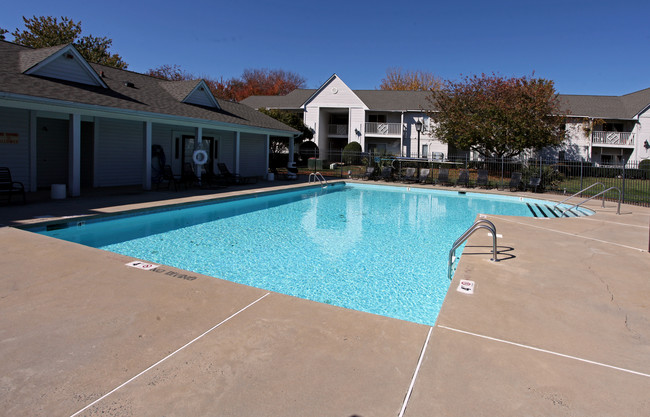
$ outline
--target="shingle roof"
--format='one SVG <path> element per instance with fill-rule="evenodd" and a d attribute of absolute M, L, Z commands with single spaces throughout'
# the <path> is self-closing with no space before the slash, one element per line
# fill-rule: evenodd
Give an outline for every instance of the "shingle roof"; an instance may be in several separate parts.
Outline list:
<path fill-rule="evenodd" d="M 181 102 L 178 97 L 186 90 L 188 94 L 200 80 L 181 82 L 165 81 L 138 73 L 95 64 L 90 64 L 98 74 L 104 73 L 102 79 L 110 88 L 105 88 L 23 74 L 23 67 L 36 60 L 31 66 L 55 52 L 47 47 L 48 51 L 29 48 L 0 40 L 0 92 L 113 108 L 212 121 L 296 133 L 294 129 L 245 105 L 217 99 L 221 110 Z M 133 83 L 133 88 L 124 84 L 128 82 Z"/>
<path fill-rule="evenodd" d="M 393 111 L 411 110 L 430 109 L 432 106 L 428 99 L 431 94 L 427 91 L 398 91 L 376 90 L 352 90 L 366 105 L 370 110 Z M 284 96 L 251 96 L 243 100 L 242 103 L 254 108 L 298 109 L 318 90 L 315 89 L 297 89 Z"/>
<path fill-rule="evenodd" d="M 615 119 L 630 119 L 634 117 L 650 105 L 650 88 L 621 96 L 571 95 L 559 95 L 561 109 L 571 115 Z M 356 95 L 367 105 L 369 109 L 378 111 L 435 110 L 435 104 L 429 101 L 431 93 L 427 91 L 364 90 L 353 90 Z M 284 96 L 251 96 L 241 102 L 247 105 L 256 108 L 299 109 L 304 102 L 317 90 L 311 89 L 300 89 Z"/>

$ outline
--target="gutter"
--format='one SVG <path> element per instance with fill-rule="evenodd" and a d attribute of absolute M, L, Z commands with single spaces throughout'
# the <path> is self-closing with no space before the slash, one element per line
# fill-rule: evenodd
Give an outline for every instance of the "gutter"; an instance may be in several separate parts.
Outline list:
<path fill-rule="evenodd" d="M 214 121 L 183 116 L 171 115 L 158 113 L 124 109 L 52 99 L 4 92 L 0 92 L 0 105 L 3 100 L 14 102 L 22 102 L 28 104 L 47 106 L 53 106 L 47 111 L 62 112 L 61 106 L 66 108 L 84 110 L 95 113 L 94 116 L 99 117 L 107 117 L 107 114 L 123 115 L 132 120 L 143 121 L 155 121 L 151 119 L 159 119 L 160 123 L 173 124 L 188 124 L 192 127 L 197 127 L 199 126 L 210 129 L 220 128 L 226 130 L 250 133 L 270 134 L 278 136 L 287 136 L 290 134 L 295 134 L 295 129 L 287 130 L 283 130 L 225 122 Z M 35 110 L 28 105 L 18 107 L 30 110 Z"/>

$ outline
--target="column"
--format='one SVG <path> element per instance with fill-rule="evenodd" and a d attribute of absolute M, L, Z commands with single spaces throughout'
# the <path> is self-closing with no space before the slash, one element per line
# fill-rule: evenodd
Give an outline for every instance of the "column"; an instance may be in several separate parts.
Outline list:
<path fill-rule="evenodd" d="M 152 156 L 151 152 L 152 148 L 152 125 L 151 121 L 145 121 L 144 124 L 144 161 L 143 184 L 143 190 L 151 190 L 151 184 L 152 180 L 151 173 L 152 169 L 151 168 Z"/>
<path fill-rule="evenodd" d="M 202 127 L 196 127 L 195 130 L 195 145 L 194 150 L 202 149 Z M 202 166 L 198 164 L 195 164 L 195 173 L 197 177 L 199 179 L 199 183 L 200 185 L 201 181 Z"/>
<path fill-rule="evenodd" d="M 266 149 L 265 168 L 265 172 L 268 178 L 269 167 L 270 149 L 270 136 L 271 135 L 267 134 L 265 144 L 266 142 Z"/>
<path fill-rule="evenodd" d="M 80 173 L 81 135 L 81 118 L 80 114 L 70 114 L 69 119 L 69 143 L 68 188 L 69 186 L 68 194 L 73 197 L 80 196 Z"/>
<path fill-rule="evenodd" d="M 235 150 L 234 148 L 235 159 L 234 164 L 235 162 L 234 173 L 237 175 L 241 174 L 240 173 L 240 144 L 241 134 L 238 130 L 236 133 L 235 142 Z"/>

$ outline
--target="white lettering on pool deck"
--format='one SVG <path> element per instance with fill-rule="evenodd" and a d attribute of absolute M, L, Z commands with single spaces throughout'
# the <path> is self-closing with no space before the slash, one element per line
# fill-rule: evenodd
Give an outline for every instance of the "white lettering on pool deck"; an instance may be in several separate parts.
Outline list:
<path fill-rule="evenodd" d="M 110 395 L 128 384 L 147 372 L 173 356 L 211 332 L 220 326 L 271 294 L 267 293 L 262 296 L 225 319 L 195 338 L 168 355 L 131 378 L 86 406 L 73 414 L 70 417 L 76 416 L 99 402 Z"/>
<path fill-rule="evenodd" d="M 437 325 L 437 327 L 460 333 L 481 338 L 515 346 L 527 349 L 562 357 L 575 360 L 582 362 L 604 367 L 649 378 L 650 378 L 650 374 L 647 374 L 631 370 L 586 359 L 551 351 L 501 339 L 491 337 L 440 325 Z"/>

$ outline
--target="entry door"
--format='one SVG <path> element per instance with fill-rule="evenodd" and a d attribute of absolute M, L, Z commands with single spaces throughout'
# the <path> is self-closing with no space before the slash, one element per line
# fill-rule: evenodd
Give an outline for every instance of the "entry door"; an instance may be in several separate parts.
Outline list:
<path fill-rule="evenodd" d="M 188 165 L 193 168 L 195 165 L 193 161 L 193 155 L 195 148 L 195 136 L 183 135 L 182 158 L 182 172 L 185 172 L 186 168 Z M 217 157 L 215 153 L 216 147 L 214 137 L 203 137 L 202 141 L 203 143 L 201 149 L 205 149 L 208 154 L 208 160 L 202 167 L 202 172 L 207 172 L 209 169 L 214 174 L 214 162 Z"/>

